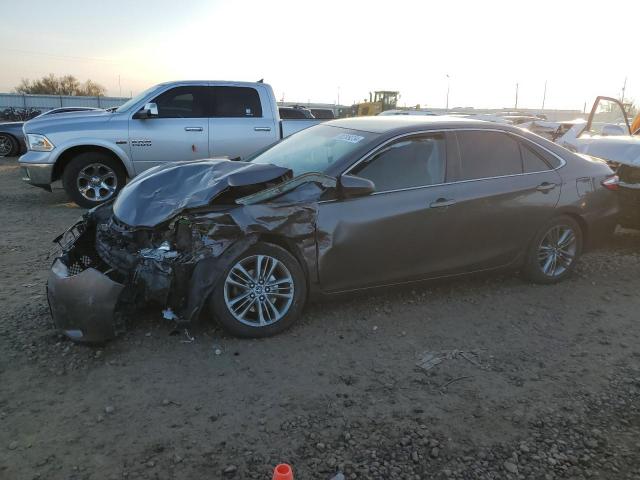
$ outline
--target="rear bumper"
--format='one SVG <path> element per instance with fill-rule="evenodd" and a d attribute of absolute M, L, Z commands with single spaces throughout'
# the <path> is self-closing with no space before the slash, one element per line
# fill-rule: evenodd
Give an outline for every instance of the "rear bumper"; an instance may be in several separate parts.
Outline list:
<path fill-rule="evenodd" d="M 54 324 L 59 331 L 73 340 L 80 342 L 102 342 L 112 339 L 124 329 L 118 323 L 116 312 L 120 296 L 124 288 L 122 284 L 116 282 L 94 268 L 88 268 L 75 275 L 71 275 L 71 266 L 66 265 L 62 256 L 54 260 L 47 284 L 47 296 Z"/>
<path fill-rule="evenodd" d="M 598 215 L 591 218 L 587 217 L 585 220 L 587 221 L 587 241 L 584 246 L 585 251 L 602 246 L 606 241 L 610 239 L 614 232 L 616 227 L 619 224 L 620 212 L 617 202 L 613 207 L 604 212 L 600 211 Z"/>

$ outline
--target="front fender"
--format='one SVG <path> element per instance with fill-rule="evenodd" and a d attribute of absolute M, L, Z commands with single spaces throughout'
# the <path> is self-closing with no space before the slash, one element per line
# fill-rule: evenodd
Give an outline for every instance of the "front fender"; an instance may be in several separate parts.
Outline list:
<path fill-rule="evenodd" d="M 51 151 L 51 163 L 56 163 L 61 156 L 70 149 L 78 147 L 100 147 L 108 150 L 118 157 L 124 166 L 127 172 L 127 176 L 132 179 L 135 175 L 135 171 L 133 167 L 133 162 L 126 151 L 118 145 L 112 142 L 93 138 L 79 138 L 71 141 L 68 141 L 56 146 L 54 150 Z"/>

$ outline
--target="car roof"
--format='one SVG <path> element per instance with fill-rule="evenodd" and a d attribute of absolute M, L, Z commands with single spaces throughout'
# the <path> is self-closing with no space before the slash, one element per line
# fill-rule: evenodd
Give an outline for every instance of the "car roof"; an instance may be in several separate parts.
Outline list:
<path fill-rule="evenodd" d="M 326 125 L 370 132 L 375 133 L 399 133 L 410 132 L 416 130 L 423 130 L 449 128 L 496 128 L 509 131 L 513 130 L 497 123 L 471 119 L 449 116 L 427 116 L 405 115 L 391 115 L 389 116 L 377 116 L 357 117 L 328 121 Z"/>

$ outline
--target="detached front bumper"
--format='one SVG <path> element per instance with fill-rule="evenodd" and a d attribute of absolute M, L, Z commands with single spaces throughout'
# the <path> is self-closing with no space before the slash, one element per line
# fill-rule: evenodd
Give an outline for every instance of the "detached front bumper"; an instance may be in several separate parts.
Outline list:
<path fill-rule="evenodd" d="M 21 170 L 22 180 L 32 185 L 51 190 L 51 185 L 53 178 L 54 163 L 49 163 L 51 152 L 37 152 L 29 151 L 18 159 Z"/>
<path fill-rule="evenodd" d="M 112 269 L 102 261 L 95 251 L 95 229 L 84 221 L 80 221 L 54 240 L 63 248 L 63 254 L 56 258 L 53 262 L 47 283 L 47 296 L 54 325 L 62 333 L 75 341 L 91 343 L 108 341 L 124 331 L 124 320 L 121 310 L 125 289 L 124 279 L 113 275 Z"/>
<path fill-rule="evenodd" d="M 64 260 L 61 256 L 55 260 L 50 273 L 47 285 L 47 294 L 53 320 L 56 328 L 74 341 L 83 342 L 103 342 L 114 338 L 123 328 L 117 320 L 116 310 L 124 285 L 116 282 L 94 268 L 90 267 L 73 276 L 72 271 L 76 267 L 72 265 L 66 265 Z"/>

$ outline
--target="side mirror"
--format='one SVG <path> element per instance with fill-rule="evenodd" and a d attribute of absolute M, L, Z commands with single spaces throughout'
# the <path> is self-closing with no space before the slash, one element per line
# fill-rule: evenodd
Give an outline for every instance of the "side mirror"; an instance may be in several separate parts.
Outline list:
<path fill-rule="evenodd" d="M 133 119 L 147 119 L 158 116 L 158 112 L 157 103 L 147 103 L 144 107 L 133 115 Z"/>
<path fill-rule="evenodd" d="M 375 184 L 370 180 L 360 177 L 349 175 L 342 175 L 339 180 L 338 189 L 339 195 L 343 198 L 351 198 L 369 195 L 375 191 Z"/>

